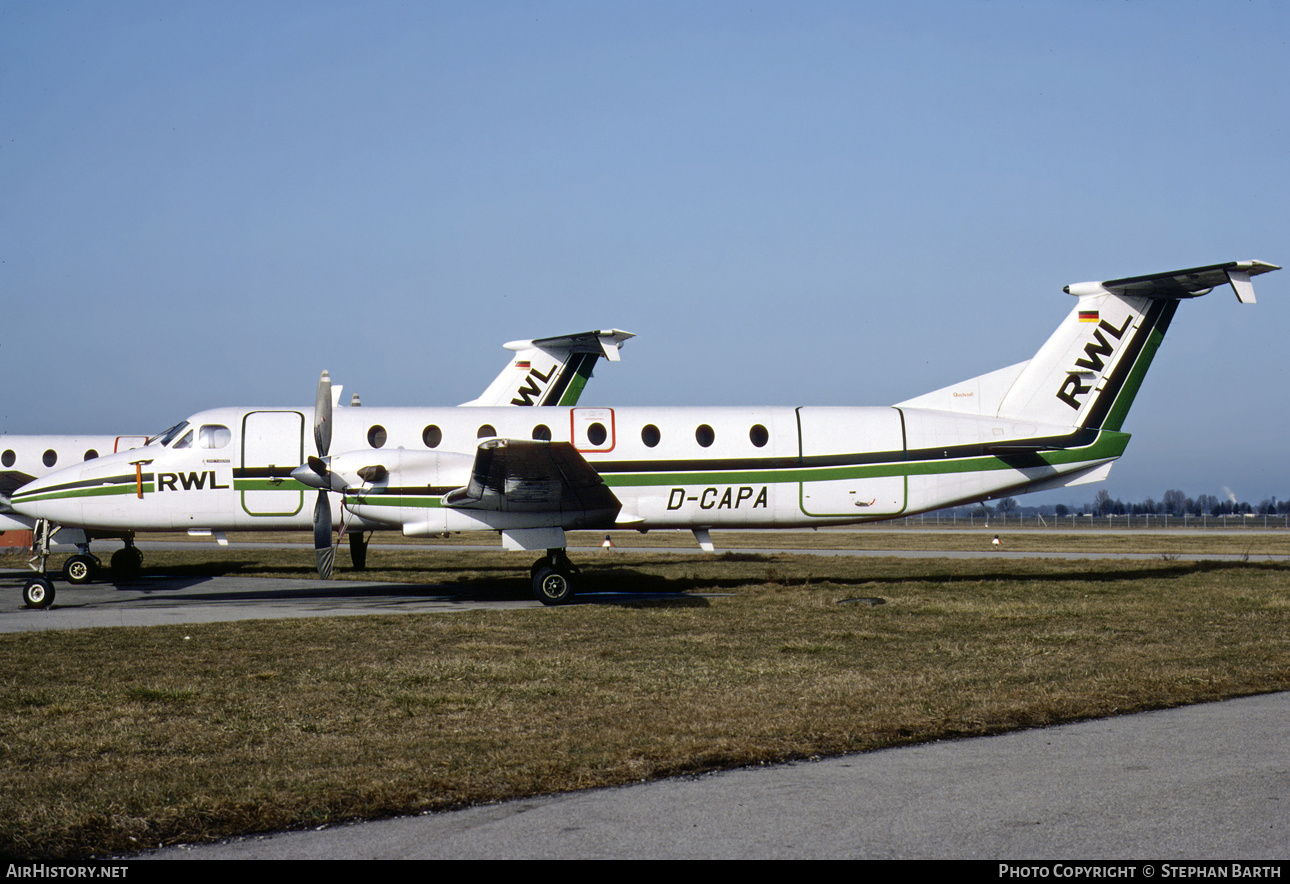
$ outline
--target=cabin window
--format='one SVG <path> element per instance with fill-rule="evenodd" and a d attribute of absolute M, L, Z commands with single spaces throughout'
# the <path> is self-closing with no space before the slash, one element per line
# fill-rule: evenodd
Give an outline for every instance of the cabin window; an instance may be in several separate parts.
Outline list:
<path fill-rule="evenodd" d="M 711 446 L 715 440 L 715 432 L 711 426 L 704 424 L 698 427 L 695 434 L 697 442 L 701 446 L 706 448 Z"/>
<path fill-rule="evenodd" d="M 46 467 L 52 467 L 56 464 L 58 457 L 57 452 L 51 449 L 45 451 L 42 457 L 42 461 Z"/>
<path fill-rule="evenodd" d="M 7 468 L 13 466 L 16 461 L 16 454 L 12 449 L 6 450 L 0 456 L 0 464 Z"/>
<path fill-rule="evenodd" d="M 94 449 L 87 449 L 84 454 L 83 460 L 87 461 L 99 457 L 99 453 Z"/>
<path fill-rule="evenodd" d="M 437 425 L 428 425 L 423 430 L 422 435 L 422 439 L 427 448 L 436 448 L 442 443 L 442 431 Z"/>
<path fill-rule="evenodd" d="M 661 434 L 659 428 L 651 423 L 642 428 L 641 435 L 642 442 L 648 447 L 652 448 L 657 446 L 661 439 Z"/>
<path fill-rule="evenodd" d="M 497 433 L 495 429 L 492 425 L 485 424 L 480 426 L 477 432 L 477 438 L 483 439 L 484 438 L 496 437 Z"/>
<path fill-rule="evenodd" d="M 198 447 L 205 449 L 218 449 L 227 446 L 231 440 L 231 431 L 227 426 L 219 425 L 202 425 L 198 433 Z"/>
<path fill-rule="evenodd" d="M 535 426 L 532 433 L 532 439 L 540 441 L 550 441 L 552 438 L 552 434 L 550 428 L 545 425 L 540 424 Z"/>
<path fill-rule="evenodd" d="M 372 425 L 367 432 L 367 439 L 370 446 L 375 449 L 381 448 L 386 444 L 387 438 L 387 431 L 382 425 Z"/>
<path fill-rule="evenodd" d="M 769 440 L 769 433 L 766 427 L 760 424 L 754 424 L 750 430 L 750 440 L 754 446 L 760 448 L 765 446 Z"/>
<path fill-rule="evenodd" d="M 592 422 L 586 429 L 587 438 L 592 446 L 599 446 L 603 445 L 608 437 L 608 432 L 605 426 L 601 423 L 597 422 Z"/>

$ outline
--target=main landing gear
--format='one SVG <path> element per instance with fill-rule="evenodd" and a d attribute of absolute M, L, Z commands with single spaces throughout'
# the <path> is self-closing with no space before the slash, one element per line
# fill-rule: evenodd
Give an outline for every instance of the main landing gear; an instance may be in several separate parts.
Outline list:
<path fill-rule="evenodd" d="M 581 573 L 579 568 L 570 561 L 564 548 L 547 549 L 547 554 L 535 562 L 531 568 L 531 577 L 533 592 L 537 599 L 546 605 L 561 605 L 571 601 L 575 593 L 575 583 Z"/>
<path fill-rule="evenodd" d="M 142 554 L 134 544 L 132 538 L 127 538 L 123 548 L 113 553 L 110 559 L 110 566 L 113 576 L 128 578 L 138 576 L 142 569 Z"/>

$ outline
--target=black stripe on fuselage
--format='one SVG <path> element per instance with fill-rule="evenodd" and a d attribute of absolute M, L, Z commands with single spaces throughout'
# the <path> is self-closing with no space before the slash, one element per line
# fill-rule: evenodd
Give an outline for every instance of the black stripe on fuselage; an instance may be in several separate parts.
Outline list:
<path fill-rule="evenodd" d="M 275 465 L 264 467 L 236 467 L 232 468 L 232 474 L 235 479 L 286 479 L 291 478 L 291 472 L 300 465 Z"/>
<path fill-rule="evenodd" d="M 450 486 L 414 486 L 354 488 L 347 488 L 344 493 L 348 497 L 366 498 L 384 496 L 441 496 L 455 490 L 460 486 L 452 485 Z"/>
<path fill-rule="evenodd" d="M 1090 446 L 1098 437 L 1097 427 L 1078 428 L 1066 435 L 1012 440 L 1005 443 L 980 443 L 930 448 L 822 455 L 754 458 L 688 459 L 615 461 L 594 460 L 589 462 L 600 473 L 644 473 L 773 470 L 874 465 L 892 463 L 995 457 L 1010 463 L 1017 460 L 1038 462 L 1039 452 Z"/>
<path fill-rule="evenodd" d="M 120 485 L 136 486 L 140 479 L 144 482 L 153 482 L 156 474 L 152 472 L 143 472 L 140 477 L 133 473 L 128 474 L 62 483 L 58 485 L 39 489 L 36 493 L 44 495 L 81 489 L 105 486 Z M 21 500 L 23 492 L 21 488 L 15 493 L 14 498 Z"/>

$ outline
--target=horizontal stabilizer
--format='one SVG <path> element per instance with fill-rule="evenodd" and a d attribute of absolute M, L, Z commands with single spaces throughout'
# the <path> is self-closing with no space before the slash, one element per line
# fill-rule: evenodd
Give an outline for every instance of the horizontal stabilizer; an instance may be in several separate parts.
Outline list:
<path fill-rule="evenodd" d="M 1231 284 L 1240 303 L 1255 303 L 1251 277 L 1278 269 L 1279 266 L 1259 261 L 1238 261 L 1100 282 L 1076 283 L 1063 288 L 1067 293 L 1078 296 L 1102 294 L 1151 298 L 1191 298 L 1206 294 L 1216 286 Z"/>
<path fill-rule="evenodd" d="M 512 350 L 523 350 L 532 347 L 545 350 L 567 350 L 573 353 L 599 353 L 611 361 L 620 361 L 619 349 L 625 341 L 636 335 L 617 329 L 610 329 L 536 339 L 529 341 L 519 341 L 507 343 L 505 347 Z"/>

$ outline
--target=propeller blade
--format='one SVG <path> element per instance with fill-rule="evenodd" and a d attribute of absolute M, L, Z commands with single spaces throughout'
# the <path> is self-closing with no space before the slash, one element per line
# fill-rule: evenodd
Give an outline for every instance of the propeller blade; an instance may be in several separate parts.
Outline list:
<path fill-rule="evenodd" d="M 330 376 L 328 370 L 323 370 L 320 377 L 315 407 L 314 424 L 314 434 L 317 452 L 321 456 L 326 456 L 329 452 L 332 427 L 332 397 Z"/>
<path fill-rule="evenodd" d="M 321 579 L 330 579 L 334 565 L 335 551 L 332 545 L 332 519 L 327 490 L 320 490 L 314 512 L 314 539 L 318 574 Z"/>

